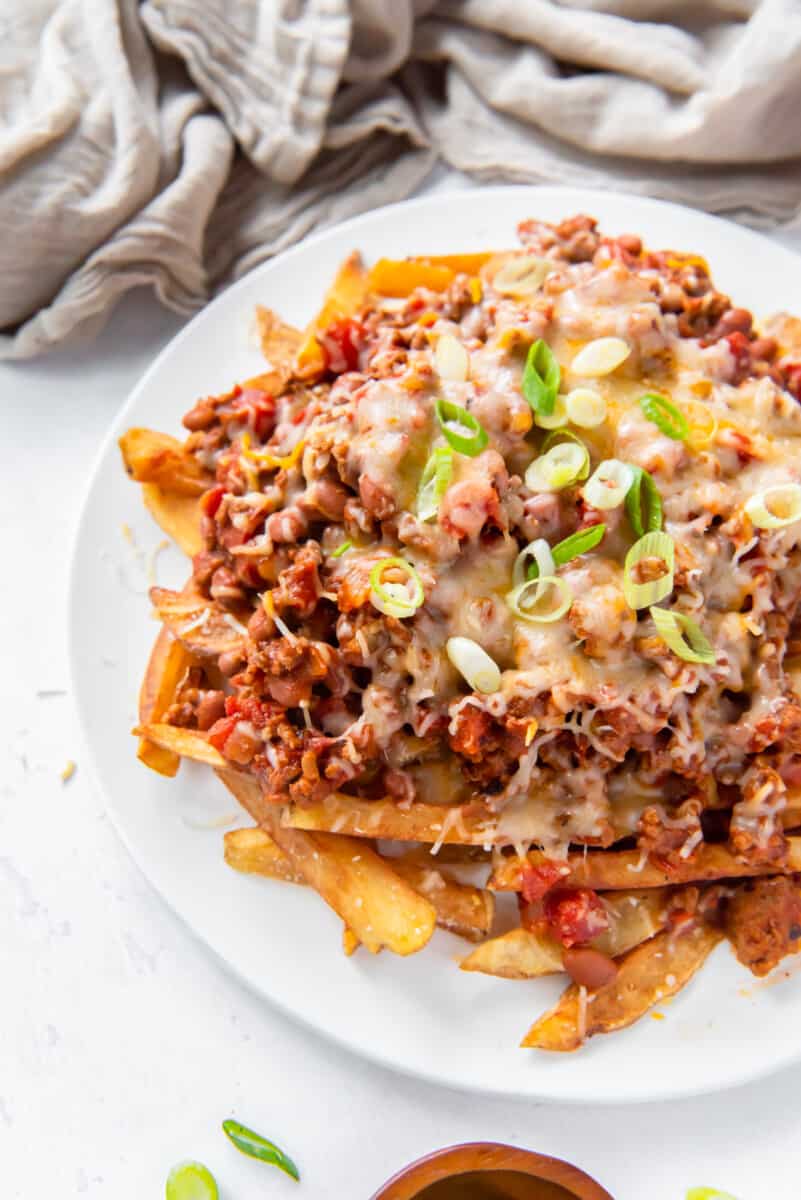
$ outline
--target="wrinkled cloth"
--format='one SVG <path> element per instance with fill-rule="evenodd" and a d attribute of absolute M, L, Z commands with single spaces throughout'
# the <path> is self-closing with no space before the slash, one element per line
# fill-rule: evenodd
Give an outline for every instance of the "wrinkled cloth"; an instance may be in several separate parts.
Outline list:
<path fill-rule="evenodd" d="M 757 223 L 801 221 L 801 2 L 795 0 L 285 0 L 0 0 L 0 356 L 25 357 L 99 327 L 124 290 L 149 284 L 164 304 L 182 313 L 193 313 L 221 286 L 314 230 L 412 193 L 439 160 L 481 179 L 617 187 L 683 202 Z"/>

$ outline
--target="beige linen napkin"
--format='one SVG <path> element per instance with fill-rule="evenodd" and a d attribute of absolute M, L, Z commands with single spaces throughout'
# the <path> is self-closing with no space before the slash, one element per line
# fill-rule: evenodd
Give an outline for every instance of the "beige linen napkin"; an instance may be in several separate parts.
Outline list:
<path fill-rule="evenodd" d="M 191 313 L 219 286 L 315 229 L 414 192 L 437 159 L 484 179 L 559 182 L 628 188 L 763 222 L 799 219 L 801 199 L 801 0 L 439 0 L 146 0 L 0 0 L 0 355 L 25 357 L 99 326 L 124 290 L 149 283 L 166 306 Z"/>

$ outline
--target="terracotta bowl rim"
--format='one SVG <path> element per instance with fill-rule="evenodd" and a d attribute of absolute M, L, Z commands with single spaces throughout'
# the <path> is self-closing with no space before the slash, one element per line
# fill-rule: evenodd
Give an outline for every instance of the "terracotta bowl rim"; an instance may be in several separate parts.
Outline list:
<path fill-rule="evenodd" d="M 480 1163 L 462 1163 L 463 1157 L 471 1153 L 477 1160 L 482 1151 L 503 1153 L 504 1165 L 496 1168 L 488 1167 L 483 1169 L 503 1169 L 514 1170 L 548 1182 L 554 1182 L 575 1193 L 576 1200 L 616 1200 L 613 1196 L 586 1172 L 565 1160 L 501 1142 L 468 1142 L 454 1144 L 428 1153 L 415 1160 L 397 1172 L 374 1193 L 372 1200 L 395 1200 L 394 1188 L 401 1183 L 413 1183 L 419 1179 L 421 1189 L 440 1180 L 482 1168 Z M 438 1161 L 442 1169 L 431 1173 L 429 1168 Z M 403 1192 L 403 1200 L 413 1200 L 414 1193 Z M 459 1167 L 455 1170 L 448 1170 L 452 1158 Z M 397 1200 L 402 1200 L 399 1192 Z"/>

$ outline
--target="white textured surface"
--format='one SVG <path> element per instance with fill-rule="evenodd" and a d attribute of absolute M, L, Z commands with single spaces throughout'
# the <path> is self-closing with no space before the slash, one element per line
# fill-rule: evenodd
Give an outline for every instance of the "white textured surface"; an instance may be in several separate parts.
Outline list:
<path fill-rule="evenodd" d="M 4 430 L 0 453 L 4 500 L 0 513 L 6 564 L 0 603 L 3 663 L 0 840 L 0 1151 L 6 1197 L 105 1196 L 118 1200 L 160 1196 L 168 1167 L 181 1157 L 201 1157 L 218 1175 L 224 1200 L 295 1194 L 291 1180 L 238 1156 L 219 1133 L 219 1121 L 232 1113 L 278 1140 L 302 1166 L 304 1195 L 322 1200 L 364 1200 L 397 1166 L 439 1145 L 478 1138 L 509 1141 L 569 1158 L 597 1176 L 619 1200 L 680 1200 L 687 1185 L 710 1181 L 747 1200 L 796 1198 L 801 1158 L 801 1117 L 797 1101 L 801 1069 L 793 1069 L 745 1089 L 675 1104 L 597 1110 L 476 1099 L 393 1076 L 328 1046 L 280 1017 L 227 976 L 151 891 L 114 835 L 84 772 L 69 696 L 42 694 L 67 687 L 64 615 L 65 575 L 76 508 L 100 440 L 131 385 L 179 325 L 144 295 L 128 300 L 96 344 L 37 363 L 0 369 Z M 68 758 L 77 758 L 77 775 L 64 786 L 58 776 Z"/>

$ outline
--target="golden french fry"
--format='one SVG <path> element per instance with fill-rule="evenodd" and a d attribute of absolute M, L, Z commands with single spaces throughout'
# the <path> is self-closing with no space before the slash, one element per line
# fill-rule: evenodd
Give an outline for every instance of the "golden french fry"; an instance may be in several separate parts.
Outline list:
<path fill-rule="evenodd" d="M 566 887 L 589 887 L 599 890 L 630 889 L 634 883 L 640 889 L 667 885 L 776 874 L 788 874 L 801 871 L 801 837 L 789 837 L 786 860 L 777 862 L 745 863 L 723 845 L 711 844 L 701 845 L 691 858 L 667 869 L 644 858 L 638 850 L 593 852 L 568 855 L 569 873 L 561 883 Z M 496 867 L 488 883 L 490 889 L 496 891 L 520 891 L 522 884 L 522 869 L 525 863 L 515 856 Z M 541 865 L 545 858 L 539 851 L 532 851 L 526 859 L 533 866 Z"/>
<path fill-rule="evenodd" d="M 169 435 L 144 428 L 135 427 L 128 430 L 120 437 L 119 442 L 126 471 L 136 482 L 156 484 L 166 491 L 187 496 L 198 496 L 211 486 L 211 477 L 177 439 Z"/>
<path fill-rule="evenodd" d="M 224 856 L 226 863 L 236 870 L 245 873 L 251 873 L 287 882 L 304 885 L 306 881 L 304 875 L 294 868 L 291 862 L 266 831 L 260 828 L 248 828 L 229 831 L 224 836 Z"/>
<path fill-rule="evenodd" d="M 169 492 L 153 483 L 144 483 L 141 488 L 145 505 L 162 530 L 172 539 L 187 556 L 194 557 L 203 547 L 200 531 L 201 510 L 199 497 L 195 495 L 182 495 L 175 492 Z"/>
<path fill-rule="evenodd" d="M 470 941 L 479 942 L 486 937 L 492 926 L 495 908 L 494 896 L 488 890 L 471 885 L 458 882 L 432 865 L 426 865 L 400 857 L 389 860 L 394 871 L 435 907 L 438 927 L 463 937 Z"/>
<path fill-rule="evenodd" d="M 334 321 L 355 316 L 364 305 L 368 292 L 368 276 L 359 253 L 354 251 L 345 260 L 339 269 L 334 281 L 325 298 L 322 308 L 306 330 L 296 359 L 295 372 L 300 378 L 312 378 L 320 374 L 325 368 L 325 357 L 316 335 L 325 331 Z"/>
<path fill-rule="evenodd" d="M 436 264 L 423 260 L 394 260 L 383 258 L 377 261 L 371 269 L 368 276 L 368 288 L 371 293 L 388 297 L 401 298 L 409 297 L 419 286 L 437 292 L 445 291 L 455 277 L 456 271 L 446 264 Z"/>
<path fill-rule="evenodd" d="M 360 945 L 360 941 L 354 932 L 346 925 L 343 926 L 342 941 L 343 951 L 345 955 L 349 957 L 353 955 Z"/>
<path fill-rule="evenodd" d="M 352 838 L 324 833 L 309 833 L 282 826 L 278 807 L 264 801 L 256 780 L 246 774 L 224 769 L 217 774 L 245 807 L 260 823 L 289 859 L 292 865 L 335 911 L 364 946 L 374 954 L 385 947 L 400 955 L 415 953 L 429 941 L 436 924 L 436 913 L 432 904 L 418 894 L 392 870 L 391 866 L 366 844 Z"/>
<path fill-rule="evenodd" d="M 416 802 L 402 809 L 391 799 L 366 800 L 335 793 L 322 801 L 307 805 L 289 805 L 285 813 L 285 823 L 293 828 L 317 831 L 346 833 L 352 836 L 446 844 L 453 843 L 483 846 L 495 842 L 497 819 L 480 802 L 463 805 L 440 805 Z"/>
<path fill-rule="evenodd" d="M 146 738 L 157 745 L 182 757 L 220 768 L 228 766 L 227 761 L 206 738 L 201 732 L 161 723 L 144 723 L 134 727 L 133 734 Z"/>
<path fill-rule="evenodd" d="M 561 972 L 563 968 L 563 949 L 559 940 L 546 932 L 535 932 L 523 929 L 515 929 L 506 934 L 483 943 L 460 964 L 463 970 L 481 972 L 506 978 L 523 979 Z M 591 942 L 591 946 L 610 957 L 617 958 L 654 935 L 664 927 L 667 919 L 667 889 L 654 889 L 605 895 L 601 897 L 609 919 L 609 928 Z"/>
<path fill-rule="evenodd" d="M 241 620 L 207 598 L 186 592 L 179 593 L 166 588 L 152 587 L 149 594 L 154 607 L 154 615 L 166 625 L 175 638 L 179 640 L 197 657 L 217 659 L 218 655 L 243 647 L 247 632 L 245 624 L 248 614 L 240 613 Z"/>
<path fill-rule="evenodd" d="M 193 664 L 193 658 L 182 644 L 174 639 L 168 629 L 162 628 L 154 644 L 140 690 L 138 711 L 140 723 L 146 724 L 159 721 L 171 704 L 188 670 Z M 137 756 L 144 764 L 162 775 L 172 777 L 177 773 L 181 758 L 173 751 L 165 748 L 146 738 L 141 738 L 138 746 Z"/>
<path fill-rule="evenodd" d="M 455 274 L 477 275 L 483 266 L 501 252 L 488 251 L 458 254 L 412 256 L 407 262 L 427 264 L 431 266 L 449 269 Z"/>
<path fill-rule="evenodd" d="M 620 962 L 617 977 L 608 984 L 594 991 L 588 991 L 574 984 L 567 988 L 554 1008 L 534 1023 L 520 1044 L 525 1047 L 564 1052 L 575 1050 L 594 1034 L 610 1032 L 632 1024 L 655 1004 L 675 994 L 688 982 L 723 936 L 720 930 L 704 925 L 697 925 L 679 936 L 663 932 L 629 952 Z"/>

